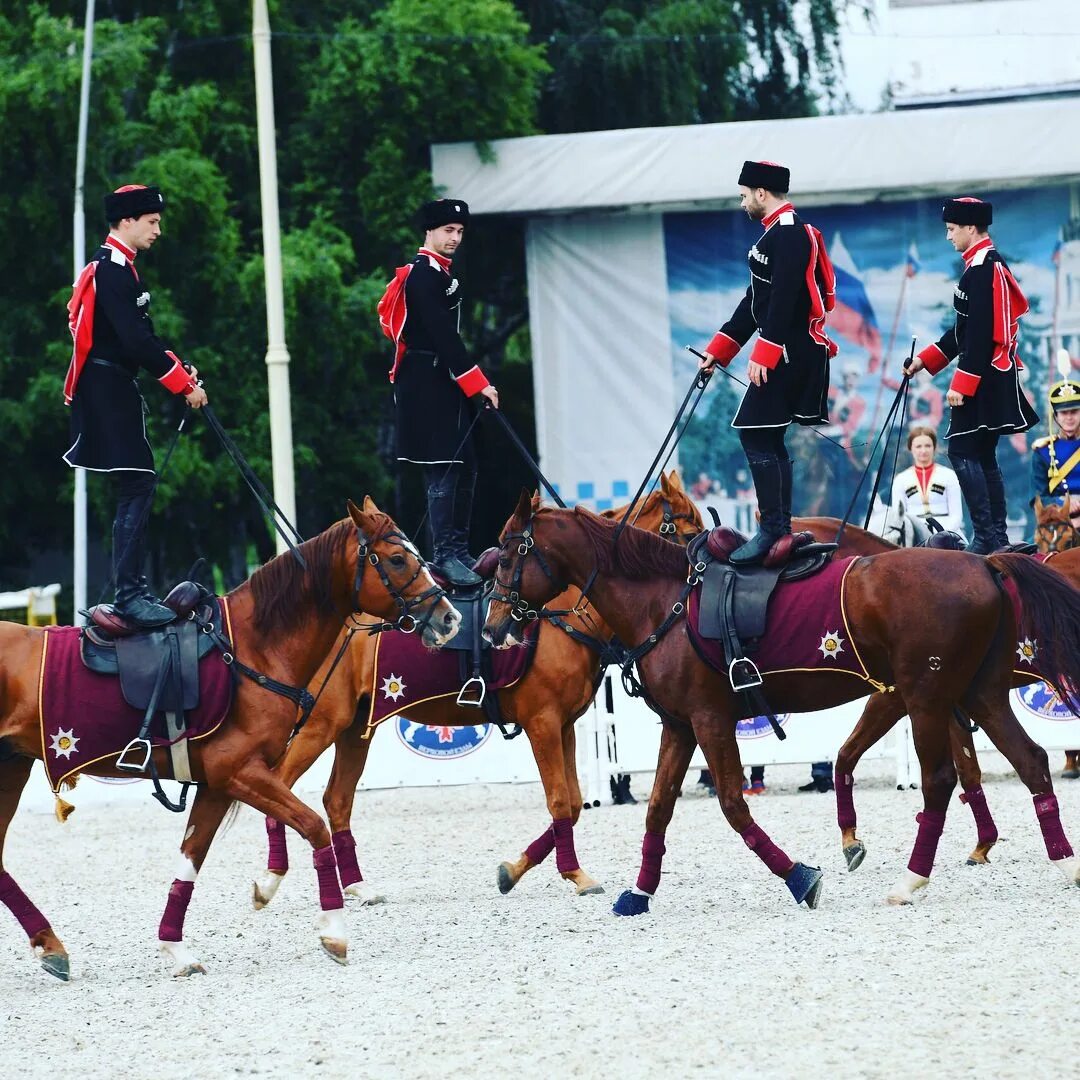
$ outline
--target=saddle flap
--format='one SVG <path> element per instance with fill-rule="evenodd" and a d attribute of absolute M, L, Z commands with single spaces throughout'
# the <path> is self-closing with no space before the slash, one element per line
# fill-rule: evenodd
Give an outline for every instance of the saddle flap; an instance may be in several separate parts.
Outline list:
<path fill-rule="evenodd" d="M 145 710 L 150 704 L 162 667 L 166 666 L 165 678 L 158 700 L 158 711 L 183 712 L 197 708 L 199 700 L 199 631 L 194 621 L 186 620 L 145 634 L 117 639 L 116 652 L 122 693 L 126 702 L 136 709 Z"/>
<path fill-rule="evenodd" d="M 458 631 L 450 641 L 441 645 L 440 649 L 450 652 L 474 653 L 478 638 L 485 649 L 491 647 L 482 637 L 482 628 L 487 608 L 487 598 L 475 590 L 458 595 L 454 595 L 452 601 L 461 616 L 461 620 Z"/>

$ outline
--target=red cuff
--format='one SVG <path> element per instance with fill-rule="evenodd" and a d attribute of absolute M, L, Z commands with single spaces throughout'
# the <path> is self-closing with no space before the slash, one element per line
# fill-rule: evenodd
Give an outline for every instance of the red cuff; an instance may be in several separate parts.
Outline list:
<path fill-rule="evenodd" d="M 919 359 L 923 361 L 925 370 L 931 375 L 935 375 L 944 369 L 950 363 L 949 359 L 935 343 L 923 349 L 917 354 Z"/>
<path fill-rule="evenodd" d="M 158 380 L 165 388 L 175 394 L 187 394 L 196 387 L 189 373 L 172 353 L 166 353 L 175 360 L 174 365 L 167 373 Z"/>
<path fill-rule="evenodd" d="M 783 353 L 783 346 L 759 337 L 754 347 L 750 360 L 770 370 L 776 367 Z"/>
<path fill-rule="evenodd" d="M 737 341 L 722 332 L 717 332 L 706 348 L 705 352 L 714 358 L 725 368 L 740 350 L 741 346 Z"/>
<path fill-rule="evenodd" d="M 468 397 L 472 397 L 491 384 L 479 367 L 475 365 L 461 376 L 456 376 L 455 380 L 462 391 Z"/>
<path fill-rule="evenodd" d="M 950 385 L 950 390 L 954 390 L 967 397 L 974 396 L 978 389 L 981 380 L 980 376 L 958 369 L 954 374 L 953 378 Z"/>

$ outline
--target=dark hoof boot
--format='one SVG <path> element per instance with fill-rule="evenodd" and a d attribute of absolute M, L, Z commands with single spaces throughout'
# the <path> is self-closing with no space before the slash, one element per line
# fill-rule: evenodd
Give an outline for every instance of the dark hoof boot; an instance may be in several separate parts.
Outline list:
<path fill-rule="evenodd" d="M 41 957 L 42 968 L 51 975 L 64 982 L 70 981 L 70 964 L 68 956 L 59 954 L 46 954 Z"/>
<path fill-rule="evenodd" d="M 728 561 L 733 565 L 738 566 L 760 564 L 768 554 L 772 547 L 782 534 L 773 534 L 759 530 L 749 541 L 733 551 L 729 556 Z"/>
<path fill-rule="evenodd" d="M 638 801 L 630 791 L 630 774 L 621 774 L 618 778 L 610 777 L 610 785 L 614 805 L 636 805 Z"/>
<path fill-rule="evenodd" d="M 500 894 L 507 895 L 514 887 L 516 883 L 510 872 L 507 862 L 499 865 L 497 872 L 497 883 Z"/>
<path fill-rule="evenodd" d="M 482 582 L 482 578 L 455 556 L 451 556 L 442 560 L 435 567 L 452 586 L 463 588 L 479 586 Z"/>
<path fill-rule="evenodd" d="M 162 604 L 153 603 L 141 594 L 121 602 L 117 602 L 114 606 L 115 613 L 129 623 L 139 627 L 148 629 L 164 626 L 176 620 L 176 613 Z"/>
<path fill-rule="evenodd" d="M 649 912 L 650 897 L 632 891 L 628 889 L 621 893 L 612 908 L 613 913 L 619 916 L 635 916 Z"/>
<path fill-rule="evenodd" d="M 866 853 L 866 847 L 860 839 L 853 844 L 842 849 L 847 863 L 847 868 L 849 872 L 856 870 L 863 863 Z"/>
<path fill-rule="evenodd" d="M 1080 768 L 1070 768 L 1063 770 L 1061 777 L 1063 779 L 1080 779 Z"/>
<path fill-rule="evenodd" d="M 786 885 L 797 903 L 805 903 L 809 909 L 815 909 L 819 901 L 823 880 L 823 874 L 820 869 L 796 862 L 786 880 Z"/>

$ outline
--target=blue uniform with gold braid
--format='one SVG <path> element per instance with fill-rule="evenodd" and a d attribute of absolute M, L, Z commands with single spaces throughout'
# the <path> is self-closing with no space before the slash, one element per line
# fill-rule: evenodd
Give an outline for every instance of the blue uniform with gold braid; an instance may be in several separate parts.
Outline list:
<path fill-rule="evenodd" d="M 1043 503 L 1052 502 L 1063 503 L 1066 495 L 1071 495 L 1074 502 L 1080 502 L 1080 436 L 1069 438 L 1059 433 L 1037 439 L 1032 445 L 1031 504 L 1038 498 Z M 1064 380 L 1054 384 L 1050 390 L 1049 399 L 1054 414 L 1080 409 L 1080 383 Z"/>

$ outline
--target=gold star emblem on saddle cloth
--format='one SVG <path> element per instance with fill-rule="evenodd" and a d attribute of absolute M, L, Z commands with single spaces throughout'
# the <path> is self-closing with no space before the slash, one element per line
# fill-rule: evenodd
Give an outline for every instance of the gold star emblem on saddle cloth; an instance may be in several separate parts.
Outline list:
<path fill-rule="evenodd" d="M 844 651 L 843 647 L 844 639 L 841 638 L 838 631 L 830 631 L 824 635 L 819 646 L 819 649 L 825 659 L 836 659 L 839 653 Z"/>
<path fill-rule="evenodd" d="M 58 729 L 58 731 L 50 737 L 50 747 L 58 758 L 62 757 L 70 759 L 72 753 L 77 752 L 77 745 L 80 740 L 74 734 L 73 730 Z"/>
<path fill-rule="evenodd" d="M 402 677 L 396 675 L 392 673 L 383 680 L 381 688 L 385 698 L 396 701 L 404 696 L 407 687 Z"/>
<path fill-rule="evenodd" d="M 1018 657 L 1020 661 L 1031 666 L 1034 660 L 1037 656 L 1038 650 L 1037 640 L 1026 638 L 1020 642 L 1016 651 Z"/>

